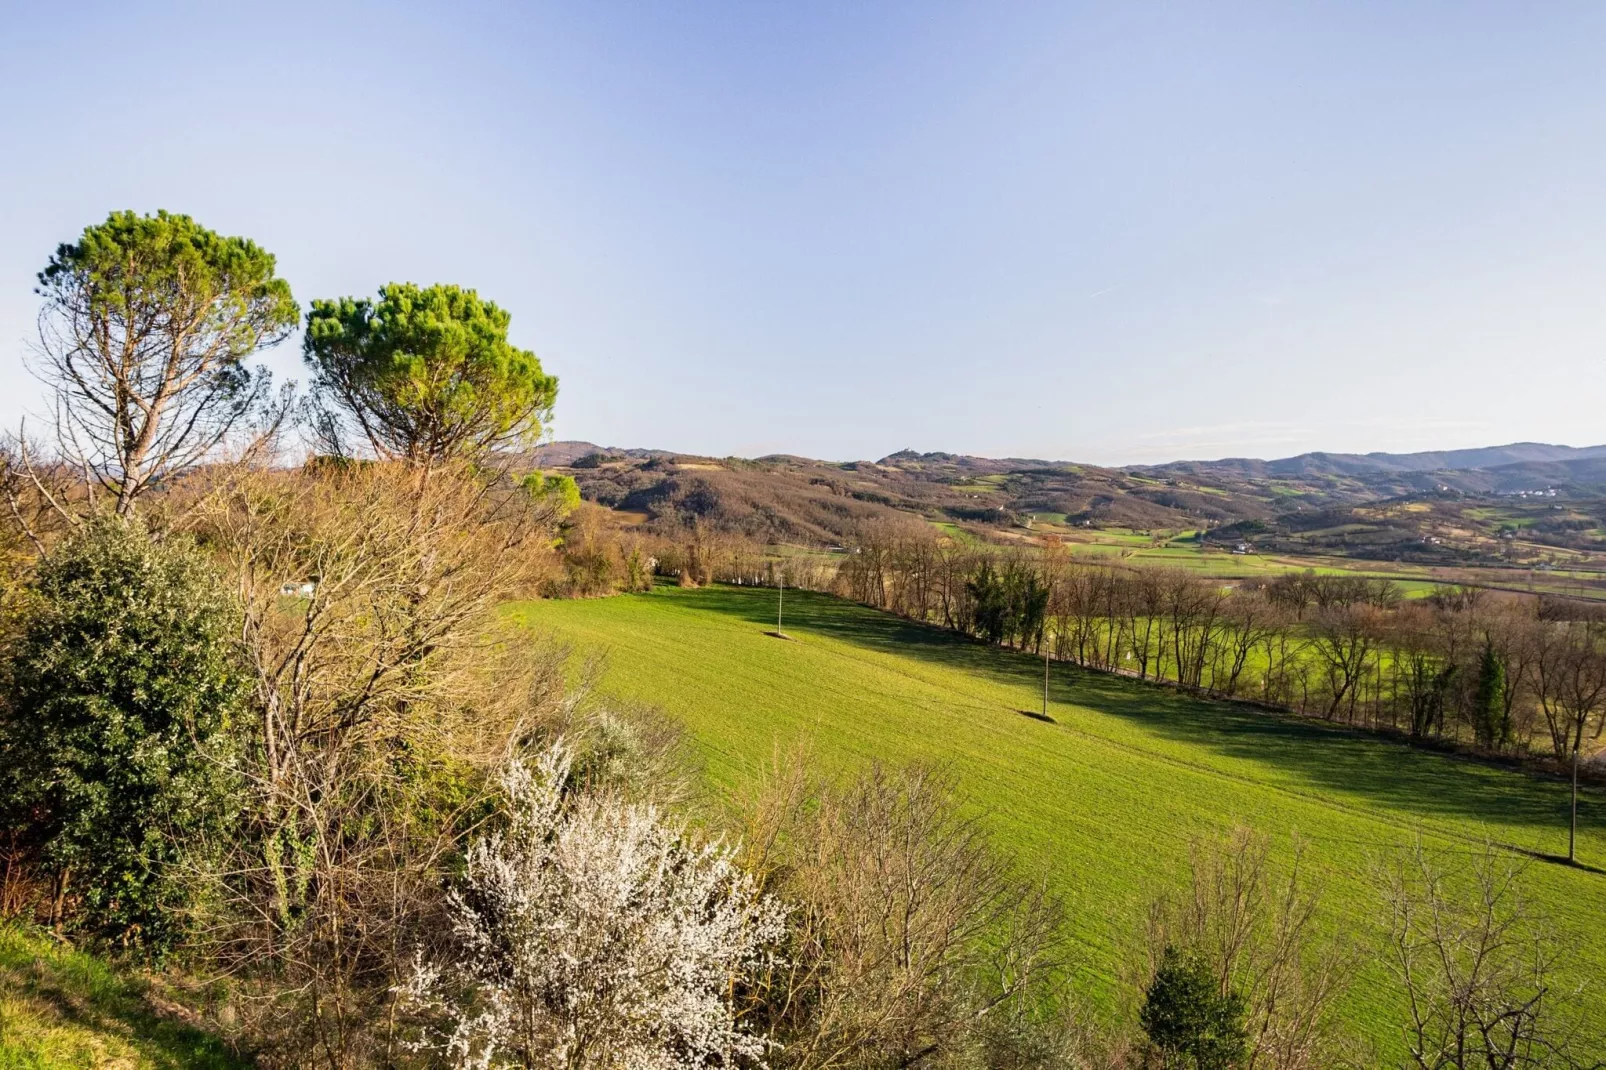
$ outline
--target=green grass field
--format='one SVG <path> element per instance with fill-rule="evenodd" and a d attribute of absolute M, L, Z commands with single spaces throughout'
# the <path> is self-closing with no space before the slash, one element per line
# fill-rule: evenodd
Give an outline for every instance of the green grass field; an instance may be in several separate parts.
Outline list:
<path fill-rule="evenodd" d="M 1048 872 L 1071 907 L 1083 988 L 1103 1007 L 1112 1008 L 1122 959 L 1138 945 L 1146 903 L 1184 880 L 1189 839 L 1246 824 L 1265 832 L 1283 850 L 1297 833 L 1325 890 L 1325 922 L 1361 951 L 1359 975 L 1347 998 L 1346 1017 L 1385 1050 L 1397 1048 L 1400 996 L 1375 952 L 1381 911 L 1370 873 L 1419 835 L 1437 850 L 1471 852 L 1487 838 L 1531 856 L 1526 891 L 1573 953 L 1567 980 L 1586 984 L 1581 1007 L 1597 1028 L 1606 1024 L 1606 873 L 1549 860 L 1566 847 L 1566 785 L 1297 720 L 1195 699 L 1123 679 L 1055 665 L 1049 724 L 1021 714 L 1041 706 L 1042 663 L 821 595 L 787 594 L 787 643 L 764 634 L 774 627 L 774 591 L 735 588 L 669 589 L 597 600 L 525 602 L 509 612 L 581 650 L 607 653 L 603 691 L 656 704 L 684 722 L 703 758 L 711 788 L 728 791 L 762 768 L 780 746 L 806 739 L 820 762 L 834 769 L 919 759 L 949 763 L 1003 845 Z M 1606 867 L 1606 799 L 1590 794 L 1581 803 L 1580 857 Z"/>
<path fill-rule="evenodd" d="M 956 523 L 941 521 L 929 521 L 936 529 L 962 546 L 973 547 L 984 545 L 983 541 Z"/>
<path fill-rule="evenodd" d="M 48 936 L 9 925 L 0 927 L 0 1070 L 76 1067 L 161 1068 L 220 1070 L 244 1066 L 219 1039 L 155 1015 L 144 998 L 144 984 L 91 955 L 63 947 Z"/>
<path fill-rule="evenodd" d="M 1469 584 L 1517 592 L 1553 594 L 1594 600 L 1606 600 L 1606 574 L 1591 568 L 1567 568 L 1567 563 L 1589 563 L 1587 554 L 1534 545 L 1526 547 L 1552 560 L 1548 571 L 1487 565 L 1417 564 L 1328 555 L 1251 553 L 1237 556 L 1218 546 L 1201 546 L 1192 531 L 1139 531 L 1110 528 L 1087 529 L 1073 526 L 1057 530 L 1075 558 L 1134 566 L 1184 569 L 1221 580 L 1267 579 L 1284 572 L 1312 570 L 1322 574 L 1362 576 L 1395 580 L 1406 597 L 1421 597 L 1441 585 Z M 1033 531 L 1055 535 L 1056 527 L 1046 519 L 1057 514 L 1037 514 L 1042 522 Z"/>

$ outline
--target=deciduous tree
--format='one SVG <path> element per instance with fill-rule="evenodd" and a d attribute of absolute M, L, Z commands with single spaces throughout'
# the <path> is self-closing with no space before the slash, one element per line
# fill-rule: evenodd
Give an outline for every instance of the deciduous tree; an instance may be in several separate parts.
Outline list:
<path fill-rule="evenodd" d="M 1063 962 L 1059 905 L 992 848 L 978 822 L 960 815 L 950 777 L 919 767 L 894 772 L 877 766 L 843 787 L 821 787 L 795 762 L 783 767 L 751 806 L 744 844 L 749 869 L 796 906 L 783 959 L 753 988 L 751 1012 L 767 1021 L 772 1035 L 787 1046 L 778 1063 L 801 1070 L 957 1065 L 992 1033 L 992 1024 L 1047 999 Z"/>
<path fill-rule="evenodd" d="M 695 842 L 648 806 L 570 789 L 570 754 L 560 741 L 542 753 L 532 768 L 515 760 L 503 775 L 504 826 L 470 846 L 464 880 L 451 899 L 454 952 L 443 961 L 422 961 L 404 991 L 416 1008 L 432 1011 L 441 1022 L 424 1043 L 457 1065 L 673 1070 L 734 1065 L 766 1054 L 766 1040 L 737 1021 L 731 999 L 734 986 L 764 965 L 784 931 L 785 910 L 735 865 L 729 849 Z"/>
<path fill-rule="evenodd" d="M 1159 899 L 1151 909 L 1148 937 L 1150 960 L 1144 1023 L 1152 1041 L 1161 1049 L 1191 1056 L 1196 1066 L 1241 1064 L 1215 1061 L 1240 1051 L 1243 1066 L 1293 1070 L 1320 1070 L 1343 1062 L 1346 1043 L 1334 1008 L 1348 981 L 1349 963 L 1343 950 L 1317 933 L 1318 892 L 1312 887 L 1297 840 L 1281 874 L 1274 872 L 1268 839 L 1241 828 L 1222 842 L 1195 842 L 1191 849 L 1191 882 L 1184 897 Z"/>
<path fill-rule="evenodd" d="M 1602 1066 L 1580 1056 L 1584 1046 L 1576 1044 L 1576 1023 L 1567 1019 L 1570 993 L 1558 988 L 1554 973 L 1558 949 L 1520 893 L 1522 865 L 1490 846 L 1469 861 L 1461 854 L 1452 861 L 1436 857 L 1419 844 L 1380 880 L 1391 917 L 1390 963 L 1407 996 L 1409 1015 L 1403 1031 L 1412 1065 L 1424 1070 L 1516 1070 Z"/>

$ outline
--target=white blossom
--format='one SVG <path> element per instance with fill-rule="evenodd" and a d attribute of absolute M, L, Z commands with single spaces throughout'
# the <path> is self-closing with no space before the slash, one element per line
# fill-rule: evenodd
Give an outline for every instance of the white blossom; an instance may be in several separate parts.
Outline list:
<path fill-rule="evenodd" d="M 698 844 L 648 806 L 565 790 L 571 763 L 561 741 L 539 757 L 533 770 L 515 760 L 503 774 L 507 827 L 476 842 L 468 851 L 466 881 L 450 899 L 456 955 L 447 963 L 419 962 L 401 995 L 415 1008 L 434 1013 L 448 1024 L 427 1042 L 460 1067 L 486 1068 L 512 1065 L 643 1070 L 729 1065 L 738 1058 L 759 1061 L 767 1042 L 735 1021 L 731 1001 L 733 986 L 743 974 L 759 967 L 784 932 L 785 909 L 758 890 L 721 844 Z"/>

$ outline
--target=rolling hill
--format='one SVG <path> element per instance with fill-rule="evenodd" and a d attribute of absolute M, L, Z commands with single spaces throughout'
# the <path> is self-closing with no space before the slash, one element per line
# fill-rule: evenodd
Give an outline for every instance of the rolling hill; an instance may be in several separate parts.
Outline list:
<path fill-rule="evenodd" d="M 591 600 L 526 603 L 510 610 L 529 627 L 606 656 L 603 692 L 659 705 L 686 726 L 715 792 L 729 792 L 760 772 L 779 747 L 804 739 L 827 770 L 919 760 L 949 765 L 1000 842 L 1047 876 L 1070 905 L 1080 985 L 1106 1013 L 1116 1006 L 1123 962 L 1135 952 L 1148 902 L 1183 881 L 1190 839 L 1249 825 L 1269 835 L 1284 860 L 1296 834 L 1307 847 L 1307 866 L 1325 888 L 1323 925 L 1348 939 L 1360 956 L 1359 972 L 1343 1009 L 1347 1019 L 1385 1054 L 1399 1054 L 1400 991 L 1375 951 L 1384 923 L 1372 873 L 1420 836 L 1434 851 L 1475 851 L 1488 839 L 1531 861 L 1524 888 L 1572 953 L 1568 983 L 1597 980 L 1606 956 L 1606 874 L 1548 860 L 1565 846 L 1566 785 L 1331 728 L 1186 696 L 1119 677 L 1055 667 L 1049 723 L 1021 714 L 1041 702 L 1042 662 L 820 595 L 788 595 L 786 629 L 798 642 L 772 639 L 774 592 L 718 587 Z M 1581 807 L 1581 859 L 1606 865 L 1606 800 L 1588 792 Z M 1579 1005 L 1597 1029 L 1606 1028 L 1606 988 L 1586 986 Z"/>
<path fill-rule="evenodd" d="M 589 443 L 554 443 L 535 452 L 528 462 L 573 474 L 586 498 L 636 518 L 659 533 L 672 534 L 698 522 L 763 541 L 822 547 L 844 545 L 866 524 L 924 522 L 963 526 L 979 538 L 1010 541 L 1094 531 L 1176 534 L 1202 530 L 1219 544 L 1246 542 L 1270 552 L 1449 567 L 1606 567 L 1606 445 L 1581 449 L 1530 443 L 1423 454 L 1311 454 L 1271 461 L 1234 459 L 1119 468 L 1025 459 L 998 459 L 904 450 L 875 461 L 831 462 L 780 454 L 756 459 L 695 457 L 658 450 L 608 450 Z"/>
<path fill-rule="evenodd" d="M 1196 462 L 1183 461 L 1146 467 L 1153 471 L 1182 470 L 1236 472 L 1245 477 L 1261 477 L 1326 475 L 1357 475 L 1381 472 L 1406 473 L 1463 472 L 1532 464 L 1550 465 L 1606 459 L 1606 445 L 1579 448 L 1561 445 L 1525 442 L 1491 447 L 1398 454 L 1379 452 L 1364 454 L 1313 452 L 1271 461 L 1241 458 Z"/>

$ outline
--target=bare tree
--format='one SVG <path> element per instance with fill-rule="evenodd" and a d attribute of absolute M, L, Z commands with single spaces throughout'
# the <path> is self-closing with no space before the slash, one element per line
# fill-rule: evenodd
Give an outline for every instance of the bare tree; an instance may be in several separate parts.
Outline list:
<path fill-rule="evenodd" d="M 1409 733 L 1412 738 L 1422 738 L 1433 732 L 1442 732 L 1445 712 L 1452 686 L 1461 668 L 1447 651 L 1447 646 L 1419 613 L 1396 614 L 1385 634 L 1389 642 L 1396 696 L 1403 694 L 1409 717 Z"/>
<path fill-rule="evenodd" d="M 1486 638 L 1493 646 L 1506 667 L 1506 681 L 1499 712 L 1502 723 L 1510 725 L 1515 738 L 1524 750 L 1530 748 L 1535 728 L 1533 710 L 1535 703 L 1535 658 L 1541 646 L 1535 642 L 1533 633 L 1538 622 L 1533 619 L 1532 609 L 1518 602 L 1495 606 L 1486 624 Z"/>
<path fill-rule="evenodd" d="M 1318 612 L 1313 630 L 1311 645 L 1326 672 L 1329 689 L 1329 703 L 1325 716 L 1332 720 L 1347 700 L 1352 713 L 1356 703 L 1358 687 L 1371 665 L 1379 639 L 1378 622 L 1375 612 L 1365 605 L 1343 605 L 1335 602 Z"/>
<path fill-rule="evenodd" d="M 560 652 L 511 641 L 494 608 L 539 581 L 551 540 L 539 505 L 516 489 L 489 485 L 465 472 L 443 469 L 421 485 L 403 464 L 314 464 L 297 470 L 220 474 L 216 490 L 195 479 L 186 489 L 203 500 L 188 512 L 193 528 L 237 585 L 244 655 L 254 678 L 256 722 L 243 770 L 254 789 L 249 835 L 222 850 L 229 863 L 216 874 L 208 900 L 218 905 L 200 941 L 232 971 L 270 970 L 301 993 L 301 1000 L 274 1000 L 268 1008 L 283 1019 L 264 1027 L 332 1066 L 353 1065 L 371 1057 L 373 1021 L 417 932 L 437 922 L 442 908 L 439 874 L 480 811 L 479 772 L 493 768 L 536 728 L 567 716 Z"/>
<path fill-rule="evenodd" d="M 1304 869 L 1302 848 L 1296 840 L 1281 877 L 1272 867 L 1269 840 L 1241 827 L 1221 842 L 1194 841 L 1190 849 L 1191 879 L 1187 893 L 1178 899 L 1162 898 L 1152 906 L 1149 925 L 1150 980 L 1168 945 L 1196 953 L 1214 970 L 1221 994 L 1239 993 L 1244 1001 L 1249 1048 L 1244 1070 L 1319 1070 L 1341 1062 L 1349 1044 L 1336 1017 L 1336 1005 L 1348 983 L 1351 963 L 1346 951 L 1319 938 L 1315 922 L 1320 898 Z"/>
<path fill-rule="evenodd" d="M 1558 624 L 1539 621 L 1534 632 L 1537 647 L 1533 661 L 1537 693 L 1558 759 L 1570 757 L 1572 779 L 1568 850 L 1568 861 L 1576 859 L 1578 768 L 1584 735 L 1592 719 L 1596 721 L 1594 735 L 1598 738 L 1606 724 L 1606 717 L 1599 716 L 1606 707 L 1606 651 L 1596 625 L 1587 621 Z"/>
<path fill-rule="evenodd" d="M 1221 660 L 1226 664 L 1212 673 L 1212 687 L 1230 696 L 1238 694 L 1241 676 L 1254 650 L 1288 625 L 1284 612 L 1274 603 L 1258 592 L 1239 591 L 1226 600 L 1222 631 Z"/>
<path fill-rule="evenodd" d="M 1537 622 L 1533 670 L 1537 681 L 1536 694 L 1550 732 L 1554 752 L 1559 759 L 1579 749 L 1591 721 L 1596 721 L 1596 736 L 1604 723 L 1595 717 L 1606 704 L 1606 656 L 1597 627 L 1588 622 L 1555 623 Z"/>
<path fill-rule="evenodd" d="M 782 765 L 750 808 L 744 836 L 747 866 L 796 907 L 784 961 L 754 989 L 752 1011 L 785 1046 L 780 1065 L 808 1069 L 936 1066 L 985 1042 L 995 1022 L 1033 1004 L 1060 967 L 1059 906 L 1035 881 L 1023 880 L 989 845 L 979 823 L 959 815 L 951 781 L 946 775 L 917 767 L 894 773 L 877 766 L 843 788 L 823 788 L 810 778 L 800 760 Z"/>
<path fill-rule="evenodd" d="M 1129 637 L 1131 657 L 1136 661 L 1140 678 L 1148 678 L 1151 659 L 1154 663 L 1154 674 L 1157 679 L 1163 675 L 1162 661 L 1166 644 L 1164 632 L 1164 607 L 1165 577 L 1152 571 L 1137 571 L 1124 578 L 1126 582 L 1119 585 L 1116 596 L 1122 617 L 1115 624 L 1117 630 Z M 1112 668 L 1120 668 L 1113 655 L 1109 663 Z M 1154 634 L 1157 627 L 1161 633 L 1157 638 Z"/>
<path fill-rule="evenodd" d="M 1425 1070 L 1515 1070 L 1606 1065 L 1580 1059 L 1574 1046 L 1576 1027 L 1562 1018 L 1573 994 L 1558 987 L 1555 977 L 1557 947 L 1521 896 L 1520 881 L 1524 866 L 1490 845 L 1468 859 L 1436 857 L 1420 843 L 1380 878 L 1391 919 L 1391 965 L 1408 998 L 1409 1017 L 1404 1029 L 1412 1066 Z M 1464 883 L 1454 880 L 1452 873 L 1465 875 Z"/>
<path fill-rule="evenodd" d="M 1170 619 L 1170 636 L 1177 683 L 1183 687 L 1196 689 L 1202 686 L 1204 669 L 1217 645 L 1221 613 L 1226 596 L 1219 584 L 1204 581 L 1178 569 L 1166 578 L 1164 588 L 1167 615 Z"/>

